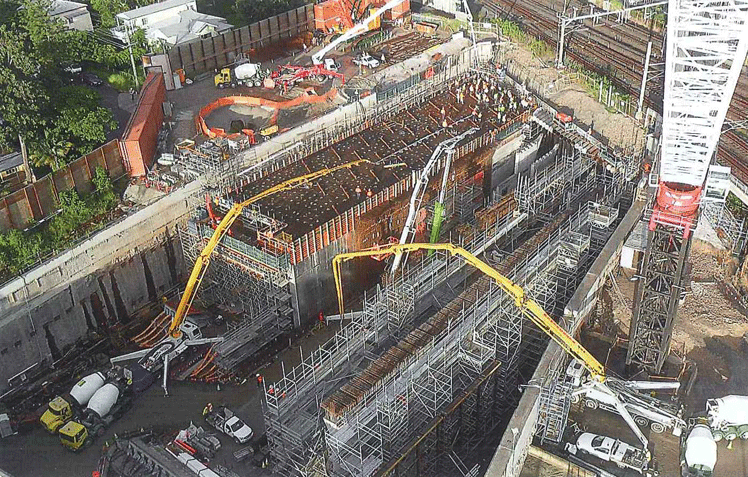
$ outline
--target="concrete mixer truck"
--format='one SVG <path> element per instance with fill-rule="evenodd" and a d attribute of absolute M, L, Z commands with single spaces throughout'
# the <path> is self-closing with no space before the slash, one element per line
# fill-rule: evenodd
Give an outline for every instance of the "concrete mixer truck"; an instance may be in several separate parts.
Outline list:
<path fill-rule="evenodd" d="M 706 404 L 707 418 L 710 427 L 715 441 L 725 440 L 731 441 L 739 437 L 744 440 L 748 440 L 748 396 L 734 395 L 729 395 L 721 398 L 707 400 Z"/>
<path fill-rule="evenodd" d="M 216 87 L 221 88 L 230 87 L 234 88 L 239 85 L 243 85 L 249 87 L 258 87 L 262 86 L 263 79 L 268 75 L 261 68 L 260 64 L 248 63 L 243 63 L 232 67 L 227 67 L 220 70 L 214 77 L 214 82 Z"/>
<path fill-rule="evenodd" d="M 681 448 L 682 449 L 681 460 L 682 477 L 711 477 L 715 467 L 717 459 L 717 446 L 713 437 L 712 432 L 705 418 L 698 418 L 690 427 L 689 431 L 683 440 Z"/>
<path fill-rule="evenodd" d="M 41 417 L 40 422 L 47 431 L 52 434 L 56 434 L 63 425 L 72 419 L 76 412 L 82 411 L 83 407 L 87 405 L 92 397 L 105 383 L 105 377 L 101 372 L 96 372 L 83 378 L 75 384 L 69 393 L 56 397 L 48 404 L 47 408 Z"/>
<path fill-rule="evenodd" d="M 61 444 L 71 450 L 76 451 L 88 446 L 98 437 L 103 435 L 105 429 L 122 416 L 132 405 L 132 395 L 126 382 L 118 381 L 105 383 L 90 399 L 86 408 L 80 417 L 71 420 L 60 429 L 59 433 Z"/>

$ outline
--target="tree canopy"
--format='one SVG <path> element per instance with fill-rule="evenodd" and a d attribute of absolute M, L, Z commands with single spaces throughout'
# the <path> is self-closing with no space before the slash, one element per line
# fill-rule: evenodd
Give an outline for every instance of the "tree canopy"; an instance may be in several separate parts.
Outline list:
<path fill-rule="evenodd" d="M 247 24 L 253 23 L 304 5 L 309 2 L 302 0 L 235 0 L 235 4 L 234 9 L 238 17 L 242 19 Z"/>
<path fill-rule="evenodd" d="M 117 203 L 117 198 L 110 180 L 105 170 L 98 166 L 94 171 L 93 183 L 96 189 L 91 193 L 81 197 L 74 189 L 59 192 L 59 213 L 47 222 L 30 231 L 11 230 L 0 234 L 0 282 L 23 271 L 50 254 L 69 247 L 71 243 L 85 235 L 104 226 Z"/>
<path fill-rule="evenodd" d="M 107 64 L 127 64 L 128 57 L 111 46 L 99 42 L 87 32 L 68 30 L 59 22 L 48 16 L 51 0 L 23 0 L 16 2 L 4 2 L 0 12 L 0 150 L 14 148 L 19 134 L 23 137 L 29 149 L 30 156 L 35 165 L 59 167 L 85 153 L 105 140 L 107 131 L 116 126 L 111 112 L 99 106 L 99 94 L 85 87 L 72 84 L 70 74 L 64 71 L 65 66 L 84 60 L 91 60 Z"/>

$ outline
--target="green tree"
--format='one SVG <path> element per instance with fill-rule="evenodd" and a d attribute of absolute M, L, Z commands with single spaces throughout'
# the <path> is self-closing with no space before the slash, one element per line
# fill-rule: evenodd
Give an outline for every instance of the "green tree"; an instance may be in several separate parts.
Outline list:
<path fill-rule="evenodd" d="M 130 8 L 127 2 L 123 0 L 91 0 L 91 6 L 93 10 L 99 14 L 100 22 L 100 26 L 103 28 L 110 28 L 116 26 L 116 21 L 115 16 L 120 13 L 129 10 Z"/>
<path fill-rule="evenodd" d="M 106 135 L 109 130 L 116 128 L 116 122 L 113 118 L 112 112 L 99 106 L 100 96 L 97 92 L 85 87 L 72 85 L 61 88 L 60 94 L 56 96 L 57 100 L 54 105 L 59 119 L 55 127 L 60 130 L 66 132 L 71 138 L 75 138 L 75 149 L 77 153 L 85 153 L 93 149 L 106 140 Z"/>
<path fill-rule="evenodd" d="M 117 200 L 112 183 L 105 169 L 99 166 L 95 170 L 93 181 L 98 197 L 97 209 L 97 214 L 103 213 L 111 209 L 116 204 Z"/>
<path fill-rule="evenodd" d="M 95 46 L 85 33 L 69 31 L 48 16 L 49 0 L 24 0 L 15 13 L 0 19 L 0 148 L 15 148 L 18 133 L 25 138 L 34 165 L 58 167 L 88 151 L 105 140 L 107 131 L 115 126 L 111 112 L 99 106 L 99 94 L 80 86 L 70 86 L 63 67 L 70 62 L 94 56 L 111 56 L 112 61 L 120 61 L 116 52 L 104 50 Z"/>
<path fill-rule="evenodd" d="M 264 19 L 304 5 L 308 2 L 301 0 L 235 0 L 235 4 L 234 9 L 238 16 L 247 24 L 256 22 Z"/>
<path fill-rule="evenodd" d="M 0 25 L 0 119 L 0 148 L 7 149 L 14 147 L 19 133 L 28 139 L 36 135 L 44 126 L 43 111 L 49 99 L 46 89 L 39 77 L 41 65 L 25 47 L 26 41 L 25 36 L 14 31 L 7 25 Z"/>

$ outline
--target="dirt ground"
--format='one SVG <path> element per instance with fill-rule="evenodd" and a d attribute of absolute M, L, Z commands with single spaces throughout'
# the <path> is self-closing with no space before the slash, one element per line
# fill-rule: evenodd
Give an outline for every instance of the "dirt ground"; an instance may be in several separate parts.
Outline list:
<path fill-rule="evenodd" d="M 259 106 L 251 106 L 236 104 L 220 108 L 212 112 L 205 120 L 207 125 L 212 128 L 222 128 L 226 131 L 231 131 L 231 122 L 235 120 L 242 120 L 245 126 L 251 129 L 259 130 L 267 126 L 273 117 L 275 110 L 271 108 Z"/>
<path fill-rule="evenodd" d="M 748 344 L 743 342 L 743 335 L 748 332 L 748 318 L 737 309 L 724 290 L 724 281 L 730 281 L 737 265 L 725 250 L 719 250 L 704 242 L 694 241 L 690 254 L 691 274 L 690 290 L 678 311 L 671 348 L 672 352 L 696 365 L 697 375 L 690 393 L 684 400 L 685 417 L 704 411 L 706 399 L 732 394 L 748 394 Z M 603 292 L 602 306 L 613 306 L 610 327 L 617 327 L 619 337 L 625 339 L 628 335 L 634 295 L 634 282 L 630 281 L 635 271 L 622 269 L 616 275 L 617 288 L 610 285 Z M 600 411 L 585 410 L 571 415 L 585 430 L 616 436 L 629 443 L 636 444 L 636 438 L 619 417 Z M 748 476 L 748 441 L 735 440 L 730 449 L 723 443 L 718 443 L 718 460 L 714 477 Z M 667 433 L 652 436 L 654 456 L 662 476 L 679 476 L 679 439 Z M 619 349 L 609 355 L 617 364 L 624 359 L 625 351 Z"/>
<path fill-rule="evenodd" d="M 600 136 L 608 139 L 609 145 L 619 147 L 626 151 L 639 151 L 643 148 L 645 136 L 642 129 L 635 120 L 621 114 L 608 112 L 604 106 L 585 92 L 581 85 L 560 80 L 561 76 L 555 68 L 542 62 L 532 54 L 530 50 L 521 45 L 511 44 L 505 53 L 504 60 L 512 60 L 516 63 L 521 65 L 531 79 L 542 85 L 554 85 L 548 90 L 549 98 L 557 104 L 571 109 L 574 113 L 574 118 L 585 125 L 592 126 L 596 136 Z"/>
<path fill-rule="evenodd" d="M 694 240 L 689 259 L 692 280 L 690 284 L 691 292 L 687 292 L 685 301 L 679 308 L 671 348 L 682 354 L 687 354 L 706 345 L 706 340 L 715 336 L 729 336 L 740 337 L 748 331 L 748 318 L 735 308 L 732 302 L 722 291 L 719 284 L 735 271 L 735 265 L 727 252 L 722 250 L 717 250 L 705 243 Z M 618 322 L 623 336 L 628 335 L 631 316 L 631 306 L 633 302 L 634 282 L 629 280 L 633 275 L 633 270 L 622 270 L 616 282 L 623 295 L 612 290 L 610 294 L 613 301 L 613 318 Z"/>

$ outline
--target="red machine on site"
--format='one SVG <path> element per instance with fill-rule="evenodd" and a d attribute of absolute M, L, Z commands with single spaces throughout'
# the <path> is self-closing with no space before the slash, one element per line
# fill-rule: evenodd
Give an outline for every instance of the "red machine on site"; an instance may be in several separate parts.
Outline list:
<path fill-rule="evenodd" d="M 328 69 L 321 65 L 307 66 L 284 65 L 271 73 L 271 78 L 274 82 L 276 87 L 280 87 L 288 90 L 298 83 L 304 80 L 314 80 L 322 83 L 332 78 L 340 78 L 345 84 L 345 77 L 341 74 L 335 71 Z"/>
<path fill-rule="evenodd" d="M 650 176 L 649 185 L 658 188 L 648 224 L 647 246 L 636 285 L 634 311 L 630 328 L 629 345 L 626 364 L 653 374 L 659 373 L 668 355 L 675 317 L 683 294 L 688 265 L 687 259 L 700 205 L 706 201 L 724 202 L 730 189 L 730 168 L 711 163 L 724 122 L 748 49 L 748 2 L 716 4 L 707 8 L 698 0 L 669 2 L 665 82 L 660 156 Z"/>
<path fill-rule="evenodd" d="M 403 4 L 409 5 L 409 0 L 391 0 L 370 13 L 370 15 L 348 29 L 341 35 L 310 57 L 314 66 L 305 66 L 287 65 L 280 67 L 277 71 L 272 73 L 271 77 L 276 85 L 287 89 L 306 78 L 315 79 L 321 82 L 333 77 L 341 78 L 345 82 L 344 76 L 332 69 L 335 62 L 331 59 L 326 59 L 325 55 L 339 45 L 367 32 L 374 27 L 379 28 L 379 16 Z"/>

